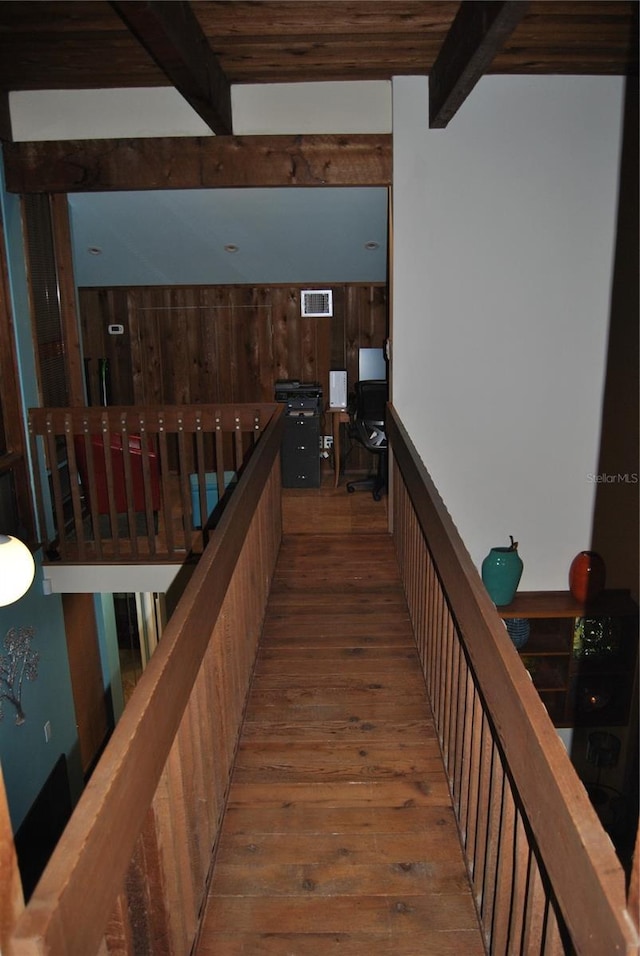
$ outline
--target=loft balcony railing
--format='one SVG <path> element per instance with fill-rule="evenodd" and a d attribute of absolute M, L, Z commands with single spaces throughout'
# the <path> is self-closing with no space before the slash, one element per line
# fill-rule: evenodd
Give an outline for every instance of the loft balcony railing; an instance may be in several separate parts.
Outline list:
<path fill-rule="evenodd" d="M 73 562 L 165 561 L 182 559 L 187 552 L 201 551 L 211 526 L 216 521 L 228 488 L 234 486 L 278 405 L 272 404 L 240 404 L 236 405 L 193 405 L 150 407 L 32 408 L 29 413 L 29 434 L 36 481 L 36 498 L 40 529 L 46 529 L 45 555 L 51 559 Z"/>
<path fill-rule="evenodd" d="M 167 952 L 188 955 L 197 936 L 199 914 L 220 829 L 266 604 L 281 537 L 282 520 L 279 457 L 283 417 L 275 414 L 255 448 L 142 677 L 31 899 L 23 910 L 15 889 L 19 879 L 0 799 L 0 843 L 5 849 L 0 899 L 0 944 L 8 956 L 55 953 L 77 956 L 154 952 L 154 941 L 163 940 Z M 389 408 L 388 429 L 392 458 L 393 534 L 481 928 L 490 956 L 579 954 L 583 956 L 632 956 L 638 952 L 638 857 L 627 891 L 625 874 L 560 741 L 437 492 L 394 411 Z"/>
<path fill-rule="evenodd" d="M 639 853 L 638 840 L 628 894 L 625 873 L 528 674 L 519 657 L 438 492 L 392 407 L 386 424 L 393 455 L 393 533 L 406 595 L 480 924 L 488 954 L 580 954 L 584 956 L 638 953 L 638 897 Z"/>
<path fill-rule="evenodd" d="M 269 590 L 282 534 L 280 450 L 284 418 L 276 411 L 244 465 L 241 476 L 144 671 L 28 905 L 20 913 L 20 879 L 14 857 L 12 866 L 10 828 L 3 791 L 0 795 L 0 841 L 3 879 L 0 883 L 0 949 L 9 956 L 50 953 L 83 956 L 109 953 L 155 953 L 160 939 L 165 953 L 189 954 L 195 937 L 212 854 L 218 835 Z"/>

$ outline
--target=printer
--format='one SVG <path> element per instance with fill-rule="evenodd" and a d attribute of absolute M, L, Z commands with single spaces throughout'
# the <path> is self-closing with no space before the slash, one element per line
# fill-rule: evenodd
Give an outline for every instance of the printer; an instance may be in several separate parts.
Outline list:
<path fill-rule="evenodd" d="M 296 380 L 280 380 L 275 382 L 275 401 L 287 404 L 287 415 L 303 414 L 319 415 L 322 410 L 322 386 L 317 382 L 307 383 Z"/>

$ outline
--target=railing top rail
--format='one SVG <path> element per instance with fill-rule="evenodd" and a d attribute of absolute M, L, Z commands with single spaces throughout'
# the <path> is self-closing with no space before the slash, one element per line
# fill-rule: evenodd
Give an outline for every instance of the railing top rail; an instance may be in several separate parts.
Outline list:
<path fill-rule="evenodd" d="M 148 433 L 188 431 L 193 432 L 200 430 L 214 432 L 219 429 L 223 431 L 234 431 L 239 428 L 243 431 L 262 430 L 278 404 L 274 403 L 243 403 L 172 405 L 63 407 L 45 408 L 35 407 L 29 409 L 28 418 L 31 431 L 41 434 L 51 431 L 57 434 L 63 433 L 70 422 L 74 433 L 81 434 L 87 431 L 100 433 L 106 425 L 111 432 L 126 430 L 140 431 L 141 422 Z"/>
<path fill-rule="evenodd" d="M 399 467 L 450 605 L 495 733 L 559 905 L 578 952 L 636 954 L 639 940 L 626 911 L 624 871 L 535 689 L 513 645 L 506 639 L 503 625 L 462 540 L 430 476 L 392 405 L 387 412 L 387 434 L 393 456 Z"/>
<path fill-rule="evenodd" d="M 279 453 L 284 422 L 279 406 L 272 417 L 165 630 L 157 648 L 134 691 L 121 718 L 28 905 L 17 924 L 12 939 L 18 953 L 23 942 L 40 940 L 41 947 L 32 952 L 64 952 L 64 939 L 73 939 L 74 952 L 97 953 L 102 935 L 175 736 L 249 526 L 270 473 Z"/>

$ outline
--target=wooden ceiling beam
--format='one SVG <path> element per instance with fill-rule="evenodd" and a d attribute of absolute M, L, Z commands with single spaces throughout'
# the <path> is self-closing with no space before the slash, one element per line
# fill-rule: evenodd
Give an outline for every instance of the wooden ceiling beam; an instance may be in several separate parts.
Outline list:
<path fill-rule="evenodd" d="M 231 88 L 230 83 L 212 50 L 189 3 L 172 0 L 161 2 L 140 2 L 133 0 L 123 2 L 111 1 L 111 6 L 180 93 L 215 134 L 230 135 L 232 131 Z"/>
<path fill-rule="evenodd" d="M 56 141 L 6 143 L 3 151 L 7 190 L 16 193 L 60 193 L 129 190 L 286 186 L 388 186 L 391 182 L 392 155 L 390 134 L 362 134 L 358 135 L 340 135 L 153 138 L 139 139 Z"/>
<path fill-rule="evenodd" d="M 494 58 L 530 7 L 528 0 L 505 0 L 501 2 L 489 0 L 463 0 L 429 74 L 429 128 L 444 128 L 455 114 L 483 74 L 486 73 Z"/>
<path fill-rule="evenodd" d="M 9 92 L 0 89 L 0 142 L 12 142 L 13 138 L 12 131 L 11 115 L 9 101 Z"/>

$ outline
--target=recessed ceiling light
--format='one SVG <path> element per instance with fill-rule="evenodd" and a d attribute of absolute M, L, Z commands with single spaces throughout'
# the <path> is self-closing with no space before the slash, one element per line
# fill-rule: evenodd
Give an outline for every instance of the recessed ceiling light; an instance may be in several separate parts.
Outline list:
<path fill-rule="evenodd" d="M 365 250 L 370 251 L 376 251 L 379 247 L 379 242 L 372 240 L 365 242 L 364 246 Z"/>
<path fill-rule="evenodd" d="M 90 246 L 87 251 L 90 255 L 97 256 L 102 254 L 102 250 L 100 247 L 94 246 Z"/>
<path fill-rule="evenodd" d="M 237 253 L 239 250 L 239 246 L 233 243 L 229 243 L 224 245 L 224 251 L 231 254 Z"/>

